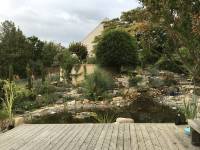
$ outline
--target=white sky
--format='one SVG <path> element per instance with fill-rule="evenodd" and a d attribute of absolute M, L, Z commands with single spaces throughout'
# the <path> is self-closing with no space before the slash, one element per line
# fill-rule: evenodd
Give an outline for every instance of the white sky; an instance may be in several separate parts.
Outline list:
<path fill-rule="evenodd" d="M 17 26 L 19 26 L 26 36 L 30 36 L 34 35 L 38 37 L 43 40 L 52 41 L 66 45 L 73 41 L 81 41 L 100 21 L 107 17 L 110 18 L 120 17 L 121 12 L 129 10 L 138 7 L 139 3 L 135 0 L 1 0 L 0 5 L 0 22 L 5 20 L 9 20 L 14 21 Z"/>

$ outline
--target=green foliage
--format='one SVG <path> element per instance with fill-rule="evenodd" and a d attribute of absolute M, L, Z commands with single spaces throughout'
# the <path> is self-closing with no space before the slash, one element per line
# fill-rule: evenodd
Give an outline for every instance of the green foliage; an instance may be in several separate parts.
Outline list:
<path fill-rule="evenodd" d="M 200 42 L 199 44 L 200 37 L 199 18 L 200 14 L 199 10 L 200 4 L 200 2 L 195 0 L 187 1 L 189 0 L 180 0 L 166 1 L 162 0 L 158 2 L 157 0 L 139 0 L 142 2 L 146 9 L 151 15 L 151 19 L 152 23 L 154 26 L 158 25 L 167 30 L 167 33 L 170 34 L 171 40 L 173 40 L 175 44 L 174 48 L 180 60 L 191 74 L 192 74 L 193 78 L 195 78 L 199 76 L 200 72 L 200 60 L 199 62 L 200 54 Z M 187 56 L 191 61 L 188 61 L 185 57 L 182 52 L 183 48 L 188 51 Z"/>
<path fill-rule="evenodd" d="M 90 99 L 94 100 L 98 100 L 97 99 L 104 96 L 107 90 L 112 89 L 113 87 L 113 80 L 111 76 L 106 72 L 101 69 L 97 68 L 96 68 L 93 74 L 89 75 L 87 75 L 85 81 L 83 82 L 84 92 L 85 96 Z"/>
<path fill-rule="evenodd" d="M 35 94 L 33 90 L 24 89 L 20 89 L 17 93 L 16 99 L 15 99 L 14 103 L 13 108 L 16 114 L 17 113 L 23 113 L 25 111 L 29 111 L 35 108 L 38 108 L 39 107 L 36 101 L 35 102 L 36 98 L 36 92 Z"/>
<path fill-rule="evenodd" d="M 140 56 L 143 65 L 155 64 L 162 56 L 165 56 L 172 57 L 173 54 L 176 47 L 176 44 L 167 32 L 166 30 L 161 27 L 149 27 L 148 31 L 147 29 L 143 34 L 142 33 L 139 39 L 140 43 L 140 45 L 142 48 L 142 50 Z"/>
<path fill-rule="evenodd" d="M 184 106 L 181 110 L 183 114 L 184 114 L 187 119 L 193 119 L 197 116 L 198 110 L 198 99 L 196 95 L 193 95 L 193 97 L 192 101 L 188 101 L 184 100 Z"/>
<path fill-rule="evenodd" d="M 30 91 L 33 87 L 33 81 L 32 77 L 33 73 L 31 68 L 29 64 L 28 63 L 26 68 L 27 76 L 28 84 L 28 88 Z"/>
<path fill-rule="evenodd" d="M 3 104 L 4 108 L 7 113 L 9 117 L 10 121 L 12 121 L 13 117 L 13 105 L 16 97 L 15 84 L 15 83 L 11 81 L 12 82 L 8 81 L 5 81 L 5 84 L 3 85 L 4 95 L 5 95 L 3 100 Z"/>
<path fill-rule="evenodd" d="M 48 81 L 45 81 L 45 82 L 41 84 L 40 82 L 35 85 L 34 92 L 37 94 L 47 94 L 54 93 L 56 91 L 56 87 L 52 85 L 50 85 Z"/>
<path fill-rule="evenodd" d="M 159 69 L 162 70 L 166 70 L 177 73 L 187 73 L 187 71 L 183 65 L 179 60 L 171 60 L 166 57 L 160 57 L 160 59 L 153 65 L 155 66 Z"/>
<path fill-rule="evenodd" d="M 4 120 L 8 118 L 8 113 L 4 111 L 0 110 L 0 121 Z"/>
<path fill-rule="evenodd" d="M 30 58 L 31 58 L 31 54 L 30 51 L 27 50 L 28 44 L 26 38 L 20 29 L 16 27 L 14 23 L 10 21 L 4 21 L 0 26 L 0 67 L 1 73 L 0 71 L 0 76 L 4 78 L 8 78 L 9 74 L 9 66 L 11 65 L 13 66 L 13 70 L 19 74 L 20 75 L 25 76 L 26 65 Z"/>
<path fill-rule="evenodd" d="M 76 42 L 78 43 L 71 43 L 69 46 L 68 50 L 72 53 L 77 55 L 80 61 L 86 60 L 88 54 L 87 49 L 87 47 L 80 42 Z"/>
<path fill-rule="evenodd" d="M 71 72 L 75 64 L 79 62 L 78 61 L 77 58 L 72 55 L 70 51 L 66 50 L 65 50 L 61 52 L 57 55 L 57 58 L 56 58 L 59 64 L 65 71 L 65 76 L 68 82 L 72 81 L 71 80 Z"/>
<path fill-rule="evenodd" d="M 139 7 L 139 8 L 134 9 L 126 12 L 123 12 L 120 18 L 122 20 L 120 21 L 127 22 L 130 24 L 134 22 L 141 22 L 145 20 L 145 21 L 149 20 L 149 16 L 150 17 L 148 12 L 144 9 Z"/>
<path fill-rule="evenodd" d="M 3 100 L 5 95 L 4 92 L 3 87 L 5 83 L 3 79 L 2 81 L 0 78 L 0 110 L 2 107 L 2 98 Z"/>
<path fill-rule="evenodd" d="M 100 113 L 96 115 L 95 118 L 98 122 L 99 123 L 111 123 L 115 122 L 116 117 L 115 116 L 115 115 L 107 113 L 103 114 Z"/>
<path fill-rule="evenodd" d="M 104 33 L 102 37 L 96 46 L 96 54 L 97 62 L 101 65 L 107 67 L 111 67 L 115 68 L 119 70 L 123 66 L 132 66 L 133 68 L 136 67 L 137 63 L 137 47 L 136 40 L 126 32 L 118 30 L 111 30 L 109 31 Z"/>

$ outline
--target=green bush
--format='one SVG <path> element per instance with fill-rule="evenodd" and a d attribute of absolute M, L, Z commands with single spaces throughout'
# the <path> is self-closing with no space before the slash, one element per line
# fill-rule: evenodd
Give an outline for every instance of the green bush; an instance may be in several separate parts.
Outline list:
<path fill-rule="evenodd" d="M 101 69 L 97 68 L 96 69 L 93 74 L 89 75 L 87 75 L 85 80 L 83 84 L 84 90 L 83 90 L 86 97 L 93 100 L 96 100 L 100 98 L 105 96 L 106 91 L 113 88 L 114 83 L 112 78 L 108 73 Z"/>
<path fill-rule="evenodd" d="M 76 42 L 78 43 L 71 43 L 69 46 L 68 50 L 74 54 L 76 54 L 78 57 L 80 61 L 82 61 L 86 59 L 88 54 L 87 49 L 87 47 L 80 42 Z"/>
<path fill-rule="evenodd" d="M 2 110 L 0 110 L 0 121 L 4 120 L 8 118 L 8 113 Z"/>
<path fill-rule="evenodd" d="M 48 81 L 45 81 L 43 84 L 39 83 L 35 86 L 34 90 L 36 94 L 41 94 L 54 93 L 56 91 L 56 87 L 52 85 L 49 84 Z"/>
<path fill-rule="evenodd" d="M 23 113 L 25 111 L 31 110 L 39 107 L 36 101 L 35 102 L 36 98 L 36 94 L 34 93 L 35 92 L 27 89 L 23 89 L 23 91 L 21 88 L 21 90 L 17 92 L 17 94 L 14 104 L 14 111 L 17 113 Z"/>
<path fill-rule="evenodd" d="M 2 108 L 2 100 L 1 99 L 4 99 L 4 92 L 3 87 L 5 83 L 3 80 L 0 80 L 0 109 Z"/>
<path fill-rule="evenodd" d="M 182 63 L 180 61 L 176 60 L 172 61 L 162 57 L 163 58 L 158 59 L 160 60 L 154 65 L 156 65 L 158 69 L 162 70 L 166 70 L 171 71 L 177 73 L 186 73 L 187 71 L 184 67 Z"/>
<path fill-rule="evenodd" d="M 96 47 L 96 54 L 97 62 L 101 65 L 106 67 L 110 67 L 120 70 L 122 66 L 126 67 L 127 66 L 132 66 L 134 69 L 136 66 L 138 61 L 136 40 L 130 35 L 126 32 L 118 30 L 112 30 L 105 32 L 100 40 L 97 44 Z"/>

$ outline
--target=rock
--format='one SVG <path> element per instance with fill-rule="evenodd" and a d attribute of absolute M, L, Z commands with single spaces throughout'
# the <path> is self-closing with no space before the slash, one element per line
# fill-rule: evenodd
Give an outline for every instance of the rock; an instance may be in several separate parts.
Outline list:
<path fill-rule="evenodd" d="M 116 101 L 123 101 L 123 97 L 115 97 L 111 100 Z"/>
<path fill-rule="evenodd" d="M 149 83 L 150 87 L 157 88 L 158 88 L 164 85 L 164 81 L 162 80 L 158 77 L 149 77 Z"/>
<path fill-rule="evenodd" d="M 74 118 L 79 119 L 83 119 L 97 116 L 96 113 L 92 112 L 79 112 L 81 113 L 76 113 L 74 117 Z"/>
<path fill-rule="evenodd" d="M 52 115 L 56 114 L 56 112 L 51 110 L 50 109 L 49 114 Z"/>
<path fill-rule="evenodd" d="M 129 77 L 127 76 L 121 76 L 120 78 L 116 78 L 116 81 L 117 85 L 124 87 L 129 87 Z"/>
<path fill-rule="evenodd" d="M 37 113 L 33 113 L 32 116 L 33 117 L 37 117 L 35 118 L 40 117 L 41 117 L 41 115 L 38 111 Z"/>
<path fill-rule="evenodd" d="M 78 93 L 77 89 L 73 89 L 69 92 L 65 93 L 65 96 L 70 96 L 76 99 L 80 97 L 81 94 Z"/>
<path fill-rule="evenodd" d="M 130 118 L 117 118 L 116 121 L 116 123 L 134 123 L 134 120 Z"/>
<path fill-rule="evenodd" d="M 76 101 L 74 100 L 67 103 L 69 105 L 75 105 L 76 103 Z"/>
<path fill-rule="evenodd" d="M 90 100 L 86 99 L 84 99 L 82 103 L 85 104 L 91 103 L 90 102 Z"/>
<path fill-rule="evenodd" d="M 60 99 L 56 101 L 56 104 L 63 104 L 64 102 L 64 100 L 62 99 Z"/>
<path fill-rule="evenodd" d="M 14 122 L 15 126 L 20 126 L 18 125 L 24 124 L 24 117 L 16 117 L 15 119 L 14 117 Z"/>
<path fill-rule="evenodd" d="M 109 102 L 107 101 L 100 101 L 100 104 L 105 105 L 109 104 Z"/>

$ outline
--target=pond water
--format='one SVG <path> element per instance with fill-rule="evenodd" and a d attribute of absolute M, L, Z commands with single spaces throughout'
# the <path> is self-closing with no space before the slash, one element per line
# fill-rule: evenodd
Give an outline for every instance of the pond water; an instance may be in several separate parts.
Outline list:
<path fill-rule="evenodd" d="M 46 124 L 44 123 L 52 124 L 56 123 L 60 124 L 65 123 L 106 123 L 115 122 L 116 118 L 120 117 L 131 118 L 137 123 L 167 123 L 174 122 L 177 114 L 177 110 L 172 109 L 166 106 L 164 106 L 160 104 L 150 100 L 141 100 L 133 102 L 130 106 L 129 106 L 121 108 L 103 109 L 82 110 L 70 112 L 66 111 L 61 113 L 54 114 L 33 119 L 27 123 L 29 123 Z M 82 112 L 93 112 L 88 116 L 84 118 L 78 117 L 74 117 L 76 116 Z"/>

